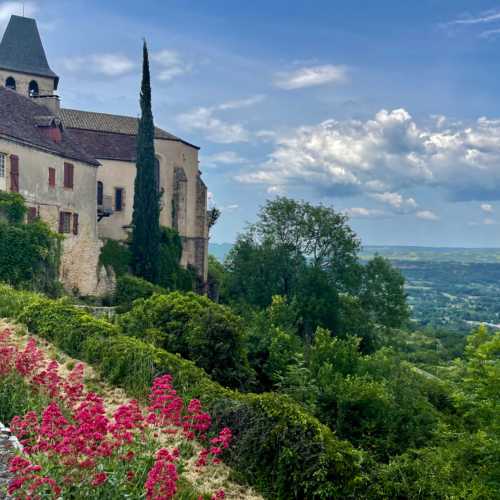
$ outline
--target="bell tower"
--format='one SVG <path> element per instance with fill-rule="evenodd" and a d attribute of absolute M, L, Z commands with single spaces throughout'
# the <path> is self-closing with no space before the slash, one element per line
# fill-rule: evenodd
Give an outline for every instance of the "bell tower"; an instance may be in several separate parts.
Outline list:
<path fill-rule="evenodd" d="M 58 103 L 58 97 L 54 94 L 58 87 L 59 77 L 50 69 L 36 23 L 34 19 L 13 15 L 10 20 L 0 43 L 0 85 L 7 87 L 25 96 L 30 97 L 51 108 Z"/>

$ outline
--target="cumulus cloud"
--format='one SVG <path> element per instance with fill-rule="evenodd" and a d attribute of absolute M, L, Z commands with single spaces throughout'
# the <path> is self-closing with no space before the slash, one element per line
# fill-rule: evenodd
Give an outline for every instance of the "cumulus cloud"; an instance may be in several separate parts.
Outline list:
<path fill-rule="evenodd" d="M 23 15 L 23 8 L 25 17 L 31 17 L 35 15 L 39 10 L 38 5 L 34 2 L 7 1 L 0 3 L 0 29 L 3 33 L 3 31 L 7 25 L 9 20 L 12 15 L 16 15 L 20 16 Z"/>
<path fill-rule="evenodd" d="M 411 212 L 417 209 L 418 205 L 413 197 L 405 198 L 400 193 L 394 192 L 385 192 L 383 193 L 375 193 L 370 195 L 375 199 L 383 203 L 390 205 L 394 209 L 398 211 L 405 212 Z"/>
<path fill-rule="evenodd" d="M 263 164 L 255 170 L 238 176 L 239 181 L 272 185 L 283 184 L 308 186 L 327 196 L 344 196 L 358 193 L 379 194 L 379 200 L 394 205 L 400 203 L 399 198 L 385 193 L 396 193 L 420 186 L 437 187 L 446 191 L 450 199 L 465 201 L 486 201 L 500 199 L 500 121 L 483 117 L 469 125 L 449 122 L 444 128 L 442 119 L 439 126 L 433 121 L 420 126 L 404 108 L 390 111 L 382 110 L 369 120 L 327 120 L 317 125 L 300 127 L 287 134 L 276 137 L 274 149 Z M 415 200 L 409 199 L 405 204 L 417 206 Z"/>
<path fill-rule="evenodd" d="M 188 112 L 178 115 L 177 120 L 180 126 L 187 131 L 197 131 L 202 133 L 208 139 L 214 142 L 225 144 L 244 142 L 250 141 L 250 133 L 243 124 L 238 122 L 232 123 L 220 117 L 219 113 L 229 110 L 233 110 L 251 106 L 261 102 L 264 98 L 264 96 L 259 95 L 240 100 L 226 102 L 217 106 L 207 107 L 200 107 Z"/>
<path fill-rule="evenodd" d="M 480 205 L 481 210 L 486 213 L 493 213 L 494 210 L 492 205 L 487 203 L 484 203 Z"/>
<path fill-rule="evenodd" d="M 422 210 L 424 211 L 419 211 L 416 213 L 416 217 L 423 220 L 434 221 L 440 220 L 439 219 L 439 217 L 433 212 L 429 210 Z"/>
<path fill-rule="evenodd" d="M 166 49 L 159 52 L 153 53 L 151 57 L 155 69 L 158 68 L 158 72 L 156 74 L 157 78 L 162 81 L 169 81 L 175 78 L 191 72 L 192 68 L 192 65 L 184 61 L 180 55 L 175 51 Z"/>
<path fill-rule="evenodd" d="M 287 90 L 293 90 L 308 87 L 345 82 L 347 79 L 348 71 L 347 67 L 340 65 L 330 65 L 324 65 L 300 68 L 293 71 L 277 73 L 274 78 L 274 84 L 279 88 Z"/>
<path fill-rule="evenodd" d="M 220 164 L 225 165 L 235 165 L 247 163 L 246 159 L 242 158 L 239 154 L 233 151 L 224 151 L 222 152 L 207 156 L 202 158 L 202 164 L 210 167 L 214 167 Z"/>
<path fill-rule="evenodd" d="M 383 210 L 366 208 L 362 207 L 352 207 L 354 208 L 349 208 L 344 211 L 349 217 L 354 218 L 378 218 L 383 217 L 387 215 Z"/>
<path fill-rule="evenodd" d="M 108 77 L 113 77 L 122 76 L 129 73 L 135 69 L 136 65 L 129 57 L 123 54 L 113 53 L 104 53 L 80 57 L 68 58 L 63 61 L 64 66 L 68 71 L 75 72 L 79 72 L 84 71 L 102 75 Z"/>

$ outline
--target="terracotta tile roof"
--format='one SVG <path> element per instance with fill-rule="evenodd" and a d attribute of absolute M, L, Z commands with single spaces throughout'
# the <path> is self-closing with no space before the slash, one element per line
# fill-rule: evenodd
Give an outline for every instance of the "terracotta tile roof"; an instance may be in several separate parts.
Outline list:
<path fill-rule="evenodd" d="M 56 89 L 59 78 L 49 66 L 36 23 L 34 19 L 12 15 L 11 17 L 0 44 L 0 68 L 30 74 L 47 77 L 55 79 L 54 86 Z"/>
<path fill-rule="evenodd" d="M 138 129 L 139 118 L 126 116 L 77 110 L 72 109 L 62 108 L 60 111 L 60 116 L 66 128 L 69 128 L 119 134 L 131 135 L 136 136 Z M 162 129 L 155 127 L 155 138 L 182 142 L 191 146 L 196 147 Z"/>
<path fill-rule="evenodd" d="M 0 135 L 10 139 L 66 158 L 84 162 L 96 166 L 100 165 L 98 161 L 90 154 L 81 148 L 76 141 L 71 138 L 69 134 L 63 131 L 61 143 L 57 143 L 50 139 L 44 132 L 40 125 L 45 124 L 47 116 L 52 115 L 49 109 L 36 103 L 31 99 L 9 89 L 0 86 Z"/>

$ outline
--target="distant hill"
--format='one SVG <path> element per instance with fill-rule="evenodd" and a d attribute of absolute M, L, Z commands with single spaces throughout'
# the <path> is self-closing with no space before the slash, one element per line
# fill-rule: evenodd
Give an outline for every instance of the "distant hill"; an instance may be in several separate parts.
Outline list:
<path fill-rule="evenodd" d="M 400 246 L 368 246 L 362 248 L 360 255 L 361 259 L 369 259 L 378 254 L 391 260 L 406 261 L 447 262 L 472 263 L 500 263 L 500 248 L 460 248 L 438 247 Z M 210 243 L 209 252 L 222 262 L 234 244 L 228 243 Z"/>

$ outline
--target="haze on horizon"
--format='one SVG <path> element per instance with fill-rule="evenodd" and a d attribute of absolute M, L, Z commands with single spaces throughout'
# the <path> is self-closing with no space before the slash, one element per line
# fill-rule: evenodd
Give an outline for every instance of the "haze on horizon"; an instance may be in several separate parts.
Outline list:
<path fill-rule="evenodd" d="M 25 2 L 25 15 L 37 18 L 51 66 L 62 77 L 59 92 L 65 107 L 138 115 L 141 38 L 147 37 L 152 57 L 154 113 L 158 125 L 201 147 L 201 167 L 214 204 L 222 210 L 222 217 L 214 229 L 212 242 L 232 242 L 268 197 L 283 195 L 331 205 L 351 215 L 351 224 L 366 245 L 407 245 L 461 247 L 500 247 L 500 14 L 499 1 L 427 0 L 412 3 L 388 0 L 378 2 L 317 0 L 312 7 L 310 2 L 276 0 L 271 3 L 258 0 L 249 4 L 221 2 L 170 1 L 122 2 L 35 0 Z M 0 0 L 0 28 L 2 32 L 11 14 L 22 13 L 22 2 Z"/>

